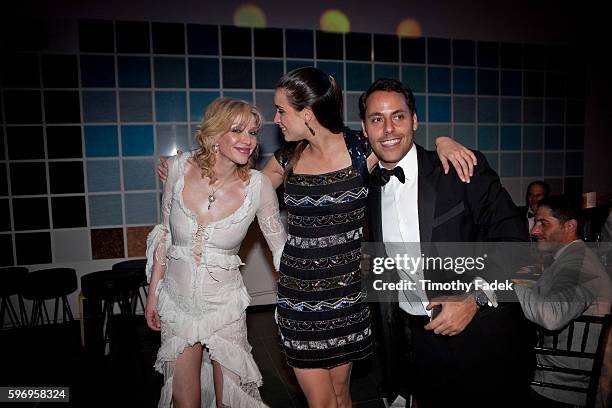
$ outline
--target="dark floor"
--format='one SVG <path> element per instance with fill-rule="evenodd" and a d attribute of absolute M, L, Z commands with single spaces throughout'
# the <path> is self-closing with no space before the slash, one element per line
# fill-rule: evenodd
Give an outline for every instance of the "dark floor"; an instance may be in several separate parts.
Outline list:
<path fill-rule="evenodd" d="M 147 330 L 142 317 L 138 316 L 137 322 L 115 320 L 111 340 L 113 347 L 108 357 L 80 347 L 80 322 L 0 331 L 0 386 L 70 386 L 70 404 L 62 403 L 57 406 L 91 407 L 96 406 L 123 407 L 155 407 L 162 383 L 162 376 L 154 372 L 152 367 L 159 343 L 158 334 Z M 293 374 L 279 348 L 272 307 L 256 307 L 247 312 L 248 333 L 254 357 L 263 375 L 264 385 L 260 390 L 264 401 L 272 408 L 308 407 Z M 354 408 L 385 408 L 378 392 L 378 380 L 374 373 L 374 359 L 368 359 L 355 364 L 352 374 L 351 394 Z M 18 407 L 35 407 L 36 403 L 18 403 Z M 55 404 L 44 402 L 42 406 L 47 407 Z"/>

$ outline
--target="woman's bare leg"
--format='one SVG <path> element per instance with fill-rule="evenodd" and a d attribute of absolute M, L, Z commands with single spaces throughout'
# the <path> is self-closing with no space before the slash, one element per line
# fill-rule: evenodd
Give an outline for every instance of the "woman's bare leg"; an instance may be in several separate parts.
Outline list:
<path fill-rule="evenodd" d="M 332 378 L 329 369 L 304 369 L 294 368 L 294 372 L 302 390 L 307 398 L 309 408 L 337 408 L 336 396 L 332 382 Z"/>
<path fill-rule="evenodd" d="M 214 385 L 216 405 L 217 408 L 221 408 L 225 407 L 223 404 L 223 374 L 221 365 L 216 361 L 212 360 Z"/>
<path fill-rule="evenodd" d="M 203 346 L 199 343 L 197 343 L 190 347 L 186 347 L 183 352 L 179 355 L 175 363 L 174 375 L 172 389 L 172 394 L 173 406 L 176 408 L 200 408 L 201 391 L 200 378 Z"/>
<path fill-rule="evenodd" d="M 352 362 L 330 369 L 330 374 L 336 398 L 338 408 L 352 408 L 352 402 L 350 394 L 350 379 L 352 367 Z"/>

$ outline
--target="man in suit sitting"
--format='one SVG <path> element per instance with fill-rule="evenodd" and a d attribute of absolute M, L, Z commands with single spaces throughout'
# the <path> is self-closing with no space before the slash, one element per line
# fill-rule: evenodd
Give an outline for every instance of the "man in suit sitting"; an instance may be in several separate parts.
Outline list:
<path fill-rule="evenodd" d="M 537 180 L 532 182 L 528 185 L 525 200 L 526 206 L 519 206 L 519 211 L 526 221 L 527 231 L 531 231 L 534 224 L 534 218 L 540 201 L 546 198 L 550 195 L 550 186 L 545 181 Z"/>
<path fill-rule="evenodd" d="M 610 304 L 612 300 L 612 286 L 609 276 L 597 257 L 580 239 L 581 222 L 578 211 L 564 198 L 559 195 L 542 200 L 537 208 L 534 226 L 530 232 L 537 240 L 538 250 L 552 257 L 552 263 L 543 272 L 536 284 L 518 284 L 514 288 L 526 318 L 547 330 L 559 332 L 558 344 L 565 345 L 569 335 L 568 324 L 574 319 L 584 314 L 602 316 L 610 312 Z M 552 407 L 584 405 L 586 401 L 585 394 L 556 389 L 533 386 L 533 406 Z M 536 371 L 536 380 L 571 386 L 588 387 L 587 378 L 565 373 L 542 371 Z M 589 370 L 591 361 L 570 357 L 538 355 L 538 359 L 541 364 Z M 588 336 L 587 351 L 594 351 L 599 335 L 599 330 L 591 330 Z M 575 333 L 582 333 L 582 328 L 575 327 Z M 551 343 L 543 345 L 550 348 Z"/>
<path fill-rule="evenodd" d="M 414 94 L 399 81 L 392 79 L 379 79 L 360 97 L 360 112 L 363 130 L 380 161 L 380 167 L 374 171 L 370 187 L 368 208 L 371 241 L 385 242 L 387 256 L 391 256 L 388 243 L 403 243 L 418 247 L 417 257 L 428 243 L 490 241 L 528 241 L 527 231 L 516 207 L 482 154 L 474 151 L 478 164 L 469 183 L 463 183 L 453 170 L 444 175 L 438 157 L 413 142 L 413 134 L 418 126 Z M 399 306 L 408 319 L 414 346 L 415 367 L 400 367 L 391 380 L 403 379 L 416 398 L 419 408 L 459 406 L 484 407 L 519 406 L 526 399 L 530 374 L 529 344 L 525 334 L 525 321 L 518 304 L 496 304 L 494 296 L 481 290 L 437 299 L 433 293 L 400 292 Z M 394 338 L 379 339 L 398 356 L 408 347 L 407 340 Z M 441 305 L 441 312 L 430 321 L 432 307 Z M 440 279 L 428 270 L 422 270 L 425 278 Z M 395 330 L 382 331 L 392 337 Z M 463 277 L 478 278 L 466 272 Z"/>

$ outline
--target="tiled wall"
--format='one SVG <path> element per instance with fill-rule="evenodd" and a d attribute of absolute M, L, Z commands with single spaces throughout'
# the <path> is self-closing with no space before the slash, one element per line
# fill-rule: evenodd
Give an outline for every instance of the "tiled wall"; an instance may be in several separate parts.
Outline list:
<path fill-rule="evenodd" d="M 261 139 L 265 159 L 281 142 L 273 119 L 273 88 L 279 76 L 299 66 L 315 65 L 337 77 L 345 89 L 345 117 L 350 127 L 359 127 L 357 101 L 360 94 L 376 77 L 398 77 L 415 90 L 421 126 L 415 139 L 431 149 L 435 135 L 447 134 L 485 154 L 517 202 L 522 202 L 525 184 L 534 179 L 546 178 L 556 191 L 582 191 L 584 116 L 584 73 L 570 48 L 438 38 L 400 39 L 396 36 L 362 33 L 336 34 L 307 30 L 277 29 L 254 30 L 246 28 L 190 24 L 81 20 L 67 42 L 77 48 L 69 52 L 27 51 L 5 53 L 1 56 L 0 199 L 0 265 L 56 263 L 143 256 L 145 236 L 158 219 L 160 185 L 154 173 L 157 158 L 195 147 L 191 136 L 207 104 L 219 95 L 243 98 L 258 104 L 267 119 Z"/>

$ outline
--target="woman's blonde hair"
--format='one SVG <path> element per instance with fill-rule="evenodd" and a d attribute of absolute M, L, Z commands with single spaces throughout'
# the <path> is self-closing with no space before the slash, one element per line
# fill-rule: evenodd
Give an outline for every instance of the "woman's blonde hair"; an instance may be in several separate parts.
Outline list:
<path fill-rule="evenodd" d="M 217 98 L 206 109 L 203 119 L 196 132 L 195 137 L 199 146 L 195 154 L 194 160 L 198 166 L 202 171 L 202 177 L 208 177 L 213 183 L 217 178 L 214 171 L 214 167 L 216 159 L 214 147 L 217 138 L 231 130 L 232 126 L 236 124 L 242 128 L 247 126 L 252 117 L 254 117 L 256 130 L 259 131 L 263 124 L 263 117 L 257 108 L 246 101 L 229 98 Z M 246 164 L 237 166 L 237 173 L 240 179 L 248 183 L 250 176 L 250 170 L 254 165 L 257 158 L 257 154 L 259 146 L 258 145 Z"/>

